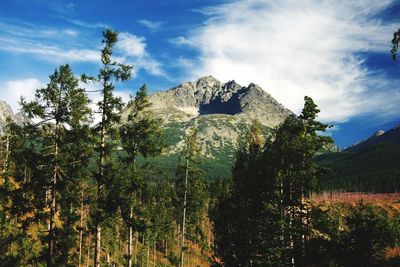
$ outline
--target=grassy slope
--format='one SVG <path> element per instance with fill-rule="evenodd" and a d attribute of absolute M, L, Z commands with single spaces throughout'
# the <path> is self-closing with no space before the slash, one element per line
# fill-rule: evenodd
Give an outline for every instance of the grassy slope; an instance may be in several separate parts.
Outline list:
<path fill-rule="evenodd" d="M 220 177 L 227 178 L 231 176 L 231 171 L 232 165 L 235 159 L 237 140 L 224 139 L 220 136 L 214 134 L 210 139 L 199 138 L 198 143 L 205 148 L 205 155 L 201 164 L 201 167 L 204 171 L 206 179 L 211 180 Z M 203 116 L 196 120 L 197 128 L 198 132 L 206 131 L 210 128 L 230 132 L 236 131 L 244 135 L 249 131 L 249 123 L 233 121 L 229 116 L 217 115 L 212 116 Z M 167 150 L 173 149 L 184 137 L 186 129 L 194 124 L 194 120 L 190 122 L 171 122 L 166 125 L 165 132 L 165 142 L 167 146 Z M 174 172 L 179 161 L 179 152 L 175 151 L 172 153 L 165 153 L 162 155 L 152 158 L 144 159 L 139 157 L 138 159 L 139 165 L 147 162 L 166 169 L 172 172 Z M 263 132 L 268 135 L 270 128 L 264 126 Z M 212 145 L 218 142 L 219 146 Z"/>

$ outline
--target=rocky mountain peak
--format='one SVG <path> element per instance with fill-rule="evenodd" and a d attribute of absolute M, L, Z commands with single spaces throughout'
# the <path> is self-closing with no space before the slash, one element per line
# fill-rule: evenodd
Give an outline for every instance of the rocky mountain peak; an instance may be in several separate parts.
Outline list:
<path fill-rule="evenodd" d="M 245 87 L 238 84 L 233 80 L 222 83 L 212 76 L 209 75 L 198 79 L 192 82 L 187 82 L 163 92 L 158 92 L 151 96 L 153 104 L 153 109 L 160 110 L 165 114 L 171 114 L 165 110 L 178 110 L 190 116 L 196 116 L 216 114 L 230 115 L 240 117 L 241 119 L 252 120 L 256 119 L 266 126 L 273 127 L 282 122 L 291 112 L 285 108 L 259 86 L 253 83 Z"/>

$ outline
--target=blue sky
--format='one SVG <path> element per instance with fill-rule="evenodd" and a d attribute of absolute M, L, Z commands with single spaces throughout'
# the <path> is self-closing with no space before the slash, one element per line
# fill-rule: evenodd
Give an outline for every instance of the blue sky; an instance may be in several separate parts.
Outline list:
<path fill-rule="evenodd" d="M 284 105 L 295 112 L 301 112 L 304 94 L 311 96 L 321 109 L 320 119 L 336 126 L 329 131 L 339 146 L 344 147 L 367 137 L 379 129 L 388 129 L 400 123 L 400 61 L 395 62 L 390 58 L 391 40 L 394 31 L 400 27 L 400 1 L 389 0 L 319 1 L 264 0 L 226 1 L 191 0 L 125 1 L 100 0 L 92 1 L 57 0 L 2 0 L 0 6 L 0 98 L 9 102 L 16 111 L 20 94 L 30 99 L 35 89 L 47 83 L 49 75 L 61 64 L 71 64 L 76 74 L 86 73 L 95 74 L 99 66 L 99 53 L 102 30 L 107 27 L 113 28 L 120 33 L 116 56 L 121 60 L 134 66 L 134 78 L 129 82 L 117 86 L 117 93 L 126 99 L 143 83 L 147 83 L 151 91 L 164 90 L 186 81 L 194 80 L 205 75 L 212 75 L 222 82 L 234 80 L 244 86 L 252 82 L 258 84 Z"/>

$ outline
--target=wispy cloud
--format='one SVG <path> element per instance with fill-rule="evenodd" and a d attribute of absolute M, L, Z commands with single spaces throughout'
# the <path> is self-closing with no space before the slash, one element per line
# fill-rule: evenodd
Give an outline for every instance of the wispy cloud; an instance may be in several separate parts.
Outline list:
<path fill-rule="evenodd" d="M 158 21 L 154 21 L 143 19 L 142 20 L 138 20 L 138 23 L 148 28 L 151 32 L 155 32 L 160 30 L 165 23 L 166 22 Z"/>
<path fill-rule="evenodd" d="M 45 27 L 19 21 L 10 22 L 0 21 L 0 40 L 2 44 L 0 50 L 13 53 L 28 54 L 40 57 L 41 59 L 53 62 L 61 63 L 82 62 L 97 62 L 100 58 L 97 49 L 85 48 L 80 37 L 80 31 L 68 28 L 59 28 Z"/>
<path fill-rule="evenodd" d="M 301 110 L 304 95 L 312 96 L 322 110 L 320 117 L 323 121 L 342 122 L 354 116 L 370 113 L 376 116 L 396 116 L 400 115 L 399 94 L 394 93 L 400 86 L 400 80 L 388 81 L 384 73 L 376 73 L 365 66 L 364 59 L 358 52 L 375 52 L 388 54 L 392 32 L 396 29 L 396 25 L 384 23 L 375 16 L 390 5 L 393 1 L 389 0 L 378 1 L 370 0 L 342 1 L 295 1 L 285 0 L 279 1 L 249 0 L 239 1 L 200 10 L 210 18 L 202 26 L 193 30 L 189 36 L 172 39 L 178 45 L 190 45 L 198 50 L 200 54 L 197 63 L 188 75 L 190 79 L 209 74 L 213 75 L 223 81 L 234 79 L 243 84 L 254 82 L 259 84 L 287 107 L 296 112 Z"/>
<path fill-rule="evenodd" d="M 18 40 L 0 37 L 0 41 L 1 41 L 3 45 L 0 50 L 4 50 L 10 52 L 25 54 L 29 54 L 34 55 L 46 60 L 59 63 L 84 62 L 98 62 L 100 59 L 99 52 L 95 50 L 87 49 L 67 49 L 55 46 L 38 43 L 33 43 L 25 42 L 22 40 Z"/>
<path fill-rule="evenodd" d="M 64 29 L 47 27 L 43 27 L 22 22 L 16 23 L 9 23 L 0 20 L 0 34 L 1 50 L 13 53 L 27 54 L 39 57 L 40 59 L 61 64 L 77 62 L 87 62 L 96 63 L 100 62 L 100 56 L 98 42 L 93 42 L 84 37 L 86 32 L 68 28 Z M 117 44 L 115 54 L 117 59 L 123 62 L 134 65 L 134 69 L 135 73 L 142 70 L 156 76 L 166 76 L 161 63 L 152 56 L 147 49 L 146 39 L 144 37 L 131 34 L 126 32 L 119 33 L 119 40 Z"/>

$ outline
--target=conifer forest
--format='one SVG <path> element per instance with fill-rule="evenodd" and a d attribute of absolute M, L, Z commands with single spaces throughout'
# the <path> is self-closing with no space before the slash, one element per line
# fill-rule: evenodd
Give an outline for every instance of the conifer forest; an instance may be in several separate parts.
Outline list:
<path fill-rule="evenodd" d="M 312 98 L 305 96 L 301 115 L 290 114 L 277 126 L 266 133 L 260 122 L 254 120 L 238 139 L 233 162 L 224 162 L 231 174 L 211 179 L 206 175 L 198 135 L 199 130 L 195 122 L 185 134 L 178 158 L 169 161 L 169 168 L 156 162 L 169 151 L 165 140 L 169 137 L 162 120 L 153 114 L 146 84 L 140 87 L 126 104 L 115 93 L 115 87 L 131 79 L 134 67 L 120 61 L 112 54 L 120 36 L 116 32 L 107 28 L 99 38 L 101 44 L 99 68 L 97 73 L 76 74 L 69 65 L 59 65 L 50 76 L 45 87 L 37 89 L 33 100 L 22 97 L 19 104 L 26 119 L 21 124 L 8 119 L 1 134 L 0 153 L 0 266 L 76 266 L 179 267 L 218 266 L 235 267 L 266 266 L 315 267 L 400 266 L 400 198 L 389 199 L 377 197 L 382 202 L 365 200 L 335 201 L 341 196 L 348 196 L 344 187 L 333 188 L 334 180 L 319 180 L 329 174 L 329 166 L 317 163 L 316 156 L 334 142 L 325 132 L 331 126 L 318 121 L 319 108 Z M 89 95 L 94 91 L 101 94 L 101 101 L 93 103 Z M 394 56 L 399 42 L 394 41 Z M 374 192 L 374 184 L 367 184 Z M 349 181 L 359 181 L 349 176 Z"/>

